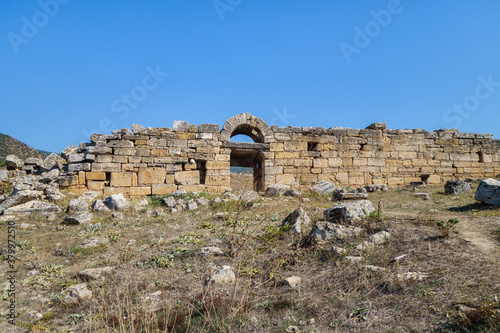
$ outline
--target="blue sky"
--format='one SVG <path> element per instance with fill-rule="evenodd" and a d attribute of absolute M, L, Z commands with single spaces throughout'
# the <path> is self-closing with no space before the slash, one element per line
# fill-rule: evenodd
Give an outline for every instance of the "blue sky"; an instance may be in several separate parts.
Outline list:
<path fill-rule="evenodd" d="M 134 123 L 152 127 L 171 127 L 173 120 L 186 120 L 192 123 L 223 123 L 227 118 L 242 112 L 249 112 L 264 119 L 269 125 L 363 128 L 376 121 L 386 121 L 389 128 L 457 128 L 462 132 L 491 133 L 500 138 L 499 118 L 500 102 L 500 1 L 433 1 L 413 0 L 389 1 L 319 0 L 315 1 L 185 0 L 155 1 L 7 0 L 0 3 L 0 99 L 2 103 L 0 130 L 36 148 L 60 153 L 67 145 L 89 140 L 90 133 L 109 133 L 111 129 L 130 127 Z"/>

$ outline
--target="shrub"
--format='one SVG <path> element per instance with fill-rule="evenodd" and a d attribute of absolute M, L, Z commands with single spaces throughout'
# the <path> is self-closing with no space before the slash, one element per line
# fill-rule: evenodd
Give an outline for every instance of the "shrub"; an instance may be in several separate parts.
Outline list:
<path fill-rule="evenodd" d="M 450 219 L 446 222 L 443 221 L 437 222 L 437 226 L 441 232 L 442 236 L 444 237 L 448 237 L 451 231 L 458 234 L 458 233 L 459 232 L 454 230 L 456 224 L 457 224 L 460 222 L 456 219 Z"/>

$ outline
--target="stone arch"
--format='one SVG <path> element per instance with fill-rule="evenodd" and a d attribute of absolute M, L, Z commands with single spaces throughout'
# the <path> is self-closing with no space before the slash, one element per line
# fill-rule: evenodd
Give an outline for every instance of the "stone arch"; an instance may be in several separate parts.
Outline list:
<path fill-rule="evenodd" d="M 236 115 L 230 118 L 224 123 L 220 136 L 220 140 L 225 141 L 229 141 L 231 137 L 236 135 L 243 134 L 248 136 L 253 139 L 257 143 L 269 143 L 272 139 L 272 132 L 269 126 L 260 118 L 254 116 L 249 113 L 241 113 L 243 114 Z"/>

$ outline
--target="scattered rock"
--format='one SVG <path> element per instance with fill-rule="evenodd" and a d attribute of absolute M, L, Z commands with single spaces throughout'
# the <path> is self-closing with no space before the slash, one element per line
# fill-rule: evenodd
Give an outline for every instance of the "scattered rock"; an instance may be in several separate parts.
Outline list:
<path fill-rule="evenodd" d="M 93 202 L 91 207 L 92 211 L 97 212 L 109 212 L 110 210 L 106 205 L 104 201 L 102 200 L 97 200 Z"/>
<path fill-rule="evenodd" d="M 60 170 L 56 168 L 46 172 L 42 173 L 39 181 L 42 183 L 50 183 L 55 182 L 58 178 L 60 174 Z"/>
<path fill-rule="evenodd" d="M 145 198 L 144 198 L 136 204 L 138 205 L 136 206 L 141 207 L 147 207 L 149 204 L 148 200 Z"/>
<path fill-rule="evenodd" d="M 70 215 L 65 218 L 64 221 L 67 224 L 84 224 L 90 222 L 92 218 L 92 214 L 86 211 L 76 211 Z"/>
<path fill-rule="evenodd" d="M 425 274 L 418 272 L 405 272 L 407 273 L 397 274 L 397 279 L 402 281 L 406 281 L 410 280 L 419 281 L 423 280 L 429 276 Z"/>
<path fill-rule="evenodd" d="M 33 214 L 34 213 L 38 214 L 42 213 L 51 212 L 58 212 L 62 211 L 61 207 L 57 206 L 57 205 L 41 201 L 35 200 L 18 205 L 12 207 L 4 210 L 3 211 L 4 214 L 15 213 Z"/>
<path fill-rule="evenodd" d="M 215 213 L 214 216 L 216 219 L 225 219 L 226 215 L 226 213 L 220 212 L 217 213 Z"/>
<path fill-rule="evenodd" d="M 210 200 L 209 200 L 205 198 L 198 198 L 195 200 L 197 204 L 203 207 L 208 207 L 210 204 Z"/>
<path fill-rule="evenodd" d="M 370 247 L 377 245 L 381 245 L 387 242 L 390 237 L 390 234 L 386 231 L 381 231 L 370 236 L 369 239 L 356 247 L 357 250 L 364 250 Z"/>
<path fill-rule="evenodd" d="M 124 219 L 124 214 L 121 212 L 112 212 L 111 215 L 112 218 L 115 219 L 120 220 Z"/>
<path fill-rule="evenodd" d="M 108 243 L 109 241 L 108 237 L 104 236 L 99 236 L 101 237 L 92 237 L 84 240 L 81 244 L 82 247 L 84 248 L 88 248 L 95 247 Z"/>
<path fill-rule="evenodd" d="M 490 178 L 482 181 L 481 182 L 475 194 L 475 199 L 486 204 L 500 206 L 500 181 Z"/>
<path fill-rule="evenodd" d="M 298 327 L 296 326 L 290 326 L 284 331 L 287 333 L 300 333 L 300 331 Z"/>
<path fill-rule="evenodd" d="M 318 221 L 314 226 L 309 237 L 311 241 L 318 242 L 318 243 L 330 241 L 331 240 L 344 239 L 360 235 L 363 231 L 363 229 L 355 227 L 342 225 L 324 221 Z"/>
<path fill-rule="evenodd" d="M 117 193 L 119 194 L 114 194 L 107 198 L 106 197 L 105 203 L 111 211 L 112 210 L 124 210 L 130 208 L 130 204 L 124 197 L 122 193 Z"/>
<path fill-rule="evenodd" d="M 36 229 L 36 226 L 32 224 L 25 223 L 21 223 L 20 226 L 21 229 Z"/>
<path fill-rule="evenodd" d="M 368 197 L 367 190 L 364 188 L 355 189 L 347 188 L 339 188 L 334 191 L 334 196 L 335 200 L 339 200 L 360 199 L 367 199 Z"/>
<path fill-rule="evenodd" d="M 260 197 L 256 191 L 251 190 L 244 193 L 240 196 L 240 200 L 246 202 L 252 202 L 257 201 L 261 198 Z"/>
<path fill-rule="evenodd" d="M 374 272 L 382 271 L 386 271 L 386 269 L 382 267 L 371 265 L 364 265 L 363 268 Z"/>
<path fill-rule="evenodd" d="M 287 216 L 282 222 L 282 226 L 286 225 L 290 226 L 292 231 L 297 234 L 301 234 L 305 231 L 304 230 L 309 228 L 311 223 L 310 218 L 302 207 L 299 207 L 299 208 Z"/>
<path fill-rule="evenodd" d="M 164 215 L 164 210 L 161 208 L 157 208 L 153 210 L 153 215 L 157 217 L 160 216 Z"/>
<path fill-rule="evenodd" d="M 5 158 L 7 169 L 8 170 L 17 170 L 21 169 L 24 165 L 24 162 L 15 155 L 9 155 Z"/>
<path fill-rule="evenodd" d="M 374 184 L 365 186 L 366 191 L 368 192 L 372 192 L 387 191 L 388 189 L 388 185 L 384 184 Z"/>
<path fill-rule="evenodd" d="M 22 190 L 24 191 L 19 191 L 11 193 L 0 205 L 0 211 L 2 211 L 8 208 L 22 204 L 31 201 L 40 199 L 42 195 L 42 191 Z"/>
<path fill-rule="evenodd" d="M 5 170 L 0 170 L 0 182 L 7 182 L 7 181 L 9 177 L 8 176 L 8 172 Z"/>
<path fill-rule="evenodd" d="M 210 275 L 209 282 L 210 282 L 218 284 L 226 284 L 233 283 L 236 279 L 236 278 L 235 274 L 230 266 L 220 266 L 218 267 L 217 267 L 215 272 Z"/>
<path fill-rule="evenodd" d="M 332 254 L 341 255 L 345 253 L 347 251 L 343 248 L 342 248 L 335 246 L 333 246 L 328 249 L 325 251 L 332 253 Z"/>
<path fill-rule="evenodd" d="M 76 146 L 72 145 L 70 145 L 61 152 L 61 156 L 65 159 L 68 160 L 70 155 L 78 153 L 78 149 Z"/>
<path fill-rule="evenodd" d="M 415 193 L 414 196 L 417 197 L 422 198 L 424 200 L 428 200 L 430 199 L 430 195 L 427 193 Z"/>
<path fill-rule="evenodd" d="M 355 221 L 359 221 L 367 217 L 371 212 L 375 211 L 375 210 L 372 204 L 369 200 L 360 200 L 357 201 L 346 203 L 333 207 L 324 211 L 324 215 L 325 219 L 331 222 L 344 223 L 350 224 Z"/>
<path fill-rule="evenodd" d="M 204 255 L 224 255 L 224 252 L 218 247 L 204 247 L 202 248 L 201 249 L 201 253 Z"/>
<path fill-rule="evenodd" d="M 85 280 L 99 280 L 103 279 L 105 275 L 110 274 L 114 267 L 103 267 L 101 268 L 92 268 L 83 270 L 78 273 L 79 277 Z"/>
<path fill-rule="evenodd" d="M 171 194 L 173 197 L 177 197 L 187 194 L 186 190 L 182 189 L 183 190 L 177 190 L 172 192 Z"/>
<path fill-rule="evenodd" d="M 309 198 L 302 198 L 302 202 L 307 203 L 311 201 L 311 199 Z"/>
<path fill-rule="evenodd" d="M 168 208 L 172 208 L 176 207 L 177 204 L 175 198 L 171 196 L 163 198 L 163 202 Z"/>
<path fill-rule="evenodd" d="M 292 288 L 293 289 L 297 289 L 299 286 L 301 282 L 301 278 L 297 276 L 294 276 L 284 279 L 284 284 Z"/>
<path fill-rule="evenodd" d="M 99 192 L 93 191 L 86 191 L 86 192 L 82 194 L 79 198 L 81 200 L 87 201 L 91 201 L 98 197 L 100 194 Z"/>
<path fill-rule="evenodd" d="M 321 195 L 329 195 L 334 192 L 335 188 L 334 184 L 325 180 L 320 181 L 310 188 L 310 191 L 315 192 Z"/>
<path fill-rule="evenodd" d="M 413 181 L 408 184 L 414 188 L 426 188 L 427 186 L 425 182 L 423 181 Z"/>
<path fill-rule="evenodd" d="M 45 198 L 50 201 L 54 201 L 53 202 L 64 199 L 65 197 L 65 195 L 58 190 L 60 189 L 56 186 L 48 186 L 44 191 Z"/>
<path fill-rule="evenodd" d="M 354 262 L 358 262 L 362 261 L 363 257 L 359 256 L 346 256 L 346 259 L 349 261 Z"/>
<path fill-rule="evenodd" d="M 69 203 L 66 212 L 68 213 L 72 213 L 80 211 L 88 211 L 88 203 L 85 201 L 78 199 L 71 199 Z"/>
<path fill-rule="evenodd" d="M 198 209 L 198 207 L 197 203 L 193 200 L 189 201 L 191 202 L 186 203 L 186 207 L 185 205 L 186 210 L 190 211 Z"/>
<path fill-rule="evenodd" d="M 445 194 L 449 194 L 458 195 L 463 193 L 467 193 L 471 192 L 472 188 L 470 183 L 460 180 L 448 180 L 446 184 L 444 185 L 445 193 Z"/>
<path fill-rule="evenodd" d="M 239 200 L 239 197 L 237 195 L 227 192 L 223 194 L 224 198 L 228 200 L 235 201 Z"/>
<path fill-rule="evenodd" d="M 269 197 L 275 197 L 283 195 L 286 191 L 290 190 L 290 186 L 281 184 L 273 184 L 273 185 L 268 186 L 264 194 L 264 196 Z"/>
<path fill-rule="evenodd" d="M 213 199 L 213 203 L 221 203 L 222 201 L 220 197 L 216 197 Z"/>
<path fill-rule="evenodd" d="M 86 283 L 74 285 L 69 287 L 62 292 L 62 302 L 67 305 L 71 305 L 76 304 L 82 301 L 88 300 L 92 298 L 92 292 L 88 288 Z"/>
<path fill-rule="evenodd" d="M 399 256 L 398 256 L 394 258 L 389 262 L 392 263 L 398 262 L 408 256 L 408 254 L 404 254 Z"/>
<path fill-rule="evenodd" d="M 61 171 L 63 168 L 63 166 L 66 162 L 62 157 L 54 153 L 51 153 L 48 157 L 47 156 L 41 164 L 40 167 L 41 170 L 49 171 L 53 168 L 56 167 L 60 169 Z"/>
<path fill-rule="evenodd" d="M 285 191 L 284 196 L 297 197 L 301 196 L 300 195 L 300 191 L 296 189 L 292 189 Z"/>

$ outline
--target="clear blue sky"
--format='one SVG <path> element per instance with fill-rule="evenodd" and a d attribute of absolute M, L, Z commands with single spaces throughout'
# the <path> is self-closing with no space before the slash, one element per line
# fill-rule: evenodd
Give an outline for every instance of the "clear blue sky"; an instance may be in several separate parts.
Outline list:
<path fill-rule="evenodd" d="M 500 138 L 500 1 L 429 1 L 417 0 L 385 1 L 328 0 L 304 1 L 196 0 L 142 1 L 24 0 L 0 2 L 0 99 L 1 103 L 0 130 L 36 148 L 60 153 L 67 145 L 89 140 L 90 133 L 128 127 L 135 123 L 153 127 L 171 127 L 173 120 L 186 120 L 192 123 L 223 123 L 227 118 L 242 112 L 249 112 L 264 119 L 269 125 L 315 126 L 363 128 L 376 121 L 386 121 L 389 128 L 458 128 L 462 132 L 491 133 Z"/>

